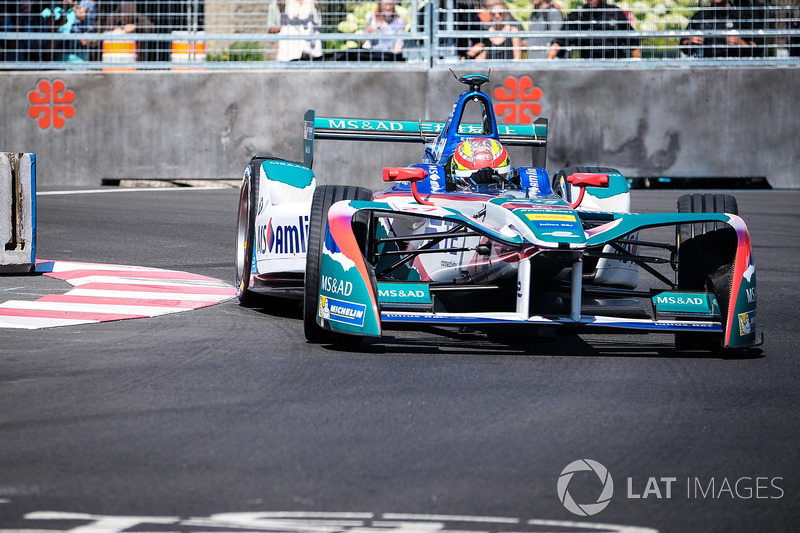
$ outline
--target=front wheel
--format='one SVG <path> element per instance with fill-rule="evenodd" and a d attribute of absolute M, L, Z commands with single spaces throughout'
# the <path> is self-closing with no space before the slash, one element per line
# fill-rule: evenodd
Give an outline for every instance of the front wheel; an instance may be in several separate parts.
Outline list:
<path fill-rule="evenodd" d="M 245 170 L 241 187 L 238 211 L 236 247 L 236 272 L 235 277 L 237 297 L 241 305 L 246 306 L 254 305 L 258 299 L 258 295 L 249 290 L 250 279 L 254 252 L 255 219 L 259 194 L 259 176 L 261 159 L 254 158 Z"/>
<path fill-rule="evenodd" d="M 317 187 L 313 197 L 309 225 L 309 231 L 304 288 L 304 297 L 303 320 L 305 337 L 309 343 L 346 343 L 361 342 L 362 337 L 335 332 L 324 329 L 318 325 L 316 321 L 319 310 L 319 291 L 321 262 L 327 225 L 328 211 L 334 203 L 344 200 L 372 200 L 372 192 L 368 189 L 354 186 L 335 185 Z"/>
<path fill-rule="evenodd" d="M 737 241 L 735 230 L 726 224 L 712 222 L 680 225 L 676 230 L 677 260 L 677 288 L 692 291 L 706 290 L 712 294 L 726 290 L 727 274 L 735 257 Z M 678 198 L 677 207 L 678 213 L 719 213 L 738 214 L 738 205 L 734 196 L 719 194 L 686 194 Z M 715 335 L 687 333 L 677 333 L 675 337 L 676 348 L 688 350 L 720 348 L 720 338 Z M 724 300 L 718 299 L 723 317 L 727 314 L 727 306 Z"/>

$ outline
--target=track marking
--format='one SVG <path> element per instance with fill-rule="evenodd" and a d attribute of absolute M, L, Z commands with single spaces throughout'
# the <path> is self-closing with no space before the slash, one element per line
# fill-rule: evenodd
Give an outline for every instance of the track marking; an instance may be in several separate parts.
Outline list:
<path fill-rule="evenodd" d="M 75 287 L 65 294 L 51 294 L 34 301 L 11 300 L 0 303 L 0 328 L 32 329 L 151 317 L 197 309 L 217 304 L 232 298 L 235 294 L 235 289 L 222 281 L 192 273 L 136 266 L 54 261 L 38 261 L 36 268 L 46 276 L 63 280 Z"/>
<path fill-rule="evenodd" d="M 214 514 L 207 517 L 191 517 L 187 518 L 167 517 L 90 515 L 83 513 L 38 511 L 28 513 L 22 518 L 32 521 L 38 521 L 37 526 L 49 526 L 47 520 L 56 522 L 45 529 L 0 529 L 0 533 L 30 533 L 34 532 L 55 533 L 122 533 L 134 529 L 138 531 L 190 531 L 200 528 L 209 533 L 254 533 L 275 532 L 320 533 L 380 533 L 384 532 L 423 533 L 486 533 L 499 530 L 519 533 L 547 531 L 551 533 L 561 532 L 568 533 L 592 531 L 611 533 L 658 533 L 655 528 L 588 522 L 502 517 L 437 514 L 339 512 L 329 513 L 308 511 L 304 512 L 239 512 Z"/>

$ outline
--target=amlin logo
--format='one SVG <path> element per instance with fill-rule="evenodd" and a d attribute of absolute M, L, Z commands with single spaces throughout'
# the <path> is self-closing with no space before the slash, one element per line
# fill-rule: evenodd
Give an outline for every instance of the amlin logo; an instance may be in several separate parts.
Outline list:
<path fill-rule="evenodd" d="M 581 459 L 571 463 L 564 468 L 558 479 L 557 488 L 559 499 L 566 509 L 579 516 L 592 516 L 604 510 L 608 505 L 613 495 L 614 486 L 612 477 L 606 468 L 596 461 L 588 459 Z M 578 504 L 573 498 L 568 489 L 575 472 L 588 471 L 595 473 L 602 484 L 602 489 L 595 502 Z"/>

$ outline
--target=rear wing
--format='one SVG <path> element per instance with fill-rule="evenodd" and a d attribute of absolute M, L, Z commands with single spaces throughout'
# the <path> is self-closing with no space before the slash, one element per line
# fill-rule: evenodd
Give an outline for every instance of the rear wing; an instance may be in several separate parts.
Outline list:
<path fill-rule="evenodd" d="M 408 121 L 315 117 L 315 110 L 308 110 L 304 117 L 303 164 L 311 169 L 313 164 L 314 146 L 314 139 L 418 143 L 425 144 L 435 140 L 444 129 L 445 122 Z M 499 140 L 506 146 L 532 146 L 532 166 L 544 168 L 546 159 L 546 142 L 548 119 L 539 117 L 533 124 L 498 125 Z M 461 124 L 458 132 L 465 135 L 482 133 L 483 127 L 478 124 Z"/>

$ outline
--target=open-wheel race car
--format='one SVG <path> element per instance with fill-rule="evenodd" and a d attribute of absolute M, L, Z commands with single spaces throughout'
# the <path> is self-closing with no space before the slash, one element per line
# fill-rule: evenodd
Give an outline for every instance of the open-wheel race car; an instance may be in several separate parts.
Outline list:
<path fill-rule="evenodd" d="M 458 79 L 469 87 L 456 99 L 446 123 L 374 119 L 320 118 L 311 110 L 305 116 L 303 163 L 256 155 L 244 172 L 238 214 L 236 266 L 237 295 L 242 304 L 251 305 L 262 295 L 302 299 L 305 336 L 309 342 L 346 343 L 381 334 L 386 326 L 416 328 L 423 325 L 481 328 L 501 324 L 516 324 L 532 328 L 566 328 L 587 332 L 617 331 L 674 333 L 678 348 L 749 347 L 761 343 L 756 331 L 756 279 L 750 236 L 732 195 L 692 194 L 679 197 L 676 213 L 630 214 L 630 192 L 626 178 L 615 169 L 595 166 L 563 168 L 551 178 L 546 170 L 547 120 L 514 126 L 498 125 L 490 97 L 480 89 L 490 78 L 475 73 Z M 378 192 L 351 185 L 318 185 L 312 167 L 315 141 L 325 139 L 376 142 L 413 142 L 426 145 L 420 164 L 382 169 L 388 188 Z M 507 149 L 511 145 L 531 148 L 532 166 L 511 166 Z"/>

